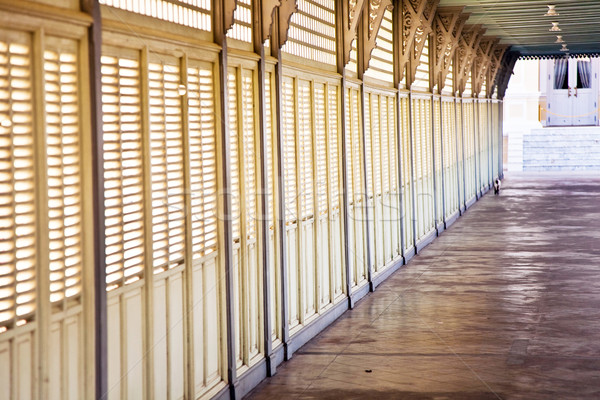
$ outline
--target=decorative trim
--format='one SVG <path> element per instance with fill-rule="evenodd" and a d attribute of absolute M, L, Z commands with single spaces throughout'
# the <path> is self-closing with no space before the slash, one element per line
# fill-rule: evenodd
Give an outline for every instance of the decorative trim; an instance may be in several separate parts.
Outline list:
<path fill-rule="evenodd" d="M 464 26 L 470 15 L 471 14 L 461 14 L 463 7 L 444 7 L 437 10 L 433 23 L 433 42 L 434 46 L 429 45 L 433 55 L 432 69 L 431 70 L 433 88 L 437 86 L 437 92 L 441 93 L 446 84 L 446 78 L 449 72 L 453 57 L 457 47 L 459 38 Z"/>
<path fill-rule="evenodd" d="M 373 49 L 376 47 L 376 40 L 383 18 L 385 11 L 393 9 L 392 0 L 369 0 L 368 6 L 363 10 L 363 14 L 361 26 L 362 54 L 359 53 L 358 74 L 359 79 L 362 79 L 363 72 L 368 69 Z"/>

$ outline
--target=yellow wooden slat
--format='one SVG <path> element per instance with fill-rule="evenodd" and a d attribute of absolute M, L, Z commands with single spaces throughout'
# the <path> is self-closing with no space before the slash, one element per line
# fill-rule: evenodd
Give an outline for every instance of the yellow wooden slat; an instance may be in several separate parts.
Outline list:
<path fill-rule="evenodd" d="M 124 284 L 141 278 L 143 271 L 144 249 L 144 233 L 142 149 L 140 83 L 139 61 L 136 59 L 104 55 L 102 59 L 102 93 L 105 182 L 106 268 L 107 290 L 112 290 Z"/>
<path fill-rule="evenodd" d="M 0 40 L 0 276 L 0 332 L 31 319 L 35 311 L 36 293 L 36 282 L 35 261 L 36 253 L 35 230 L 34 161 L 33 138 L 31 46 L 27 37 L 23 36 L 22 40 Z"/>
<path fill-rule="evenodd" d="M 190 62 L 188 69 L 188 85 L 187 90 L 188 98 L 189 132 L 190 186 L 189 190 L 192 218 L 192 248 L 193 258 L 198 259 L 217 250 L 217 178 L 215 118 L 214 79 L 212 65 L 198 62 Z"/>
<path fill-rule="evenodd" d="M 44 69 L 45 89 L 48 192 L 49 258 L 50 299 L 54 304 L 65 298 L 72 298 L 81 292 L 81 271 L 82 267 L 81 244 L 82 224 L 81 217 L 81 197 L 79 131 L 78 61 L 76 56 L 77 46 L 76 42 L 70 42 L 69 51 L 61 51 L 45 50 L 44 55 Z"/>

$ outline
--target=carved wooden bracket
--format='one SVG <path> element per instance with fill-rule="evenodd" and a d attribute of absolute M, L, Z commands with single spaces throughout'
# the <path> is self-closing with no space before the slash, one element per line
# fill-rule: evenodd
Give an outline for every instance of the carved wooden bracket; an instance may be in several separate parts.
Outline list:
<path fill-rule="evenodd" d="M 365 2 L 365 0 L 337 0 L 336 3 L 336 21 L 338 40 L 338 70 L 342 72 L 344 68 L 350 60 L 350 55 L 352 47 L 352 42 L 357 36 L 357 29 Z"/>
<path fill-rule="evenodd" d="M 369 0 L 367 7 L 363 10 L 361 27 L 362 53 L 358 55 L 361 59 L 358 64 L 358 77 L 362 79 L 362 75 L 368 68 L 372 52 L 376 45 L 376 40 L 383 18 L 385 11 L 393 9 L 392 0 Z"/>
<path fill-rule="evenodd" d="M 464 92 L 475 54 L 476 50 L 483 35 L 486 29 L 482 29 L 480 25 L 476 25 L 474 26 L 465 26 L 458 42 L 458 47 L 455 53 L 455 67 L 454 71 L 455 75 L 455 81 L 457 89 L 460 95 Z"/>
<path fill-rule="evenodd" d="M 234 22 L 234 13 L 237 7 L 237 0 L 222 0 L 224 9 L 224 34 L 233 26 Z"/>
<path fill-rule="evenodd" d="M 254 25 L 261 28 L 259 30 L 260 34 L 259 41 L 261 46 L 271 35 L 273 23 L 276 16 L 275 9 L 281 5 L 281 0 L 253 0 L 254 7 L 254 13 L 253 13 L 255 21 Z M 260 15 L 260 21 L 257 20 Z"/>
<path fill-rule="evenodd" d="M 497 83 L 497 79 L 498 73 L 500 69 L 502 60 L 505 53 L 509 46 L 505 45 L 497 44 L 492 51 L 490 63 L 487 90 L 487 97 L 491 97 L 495 90 Z"/>
<path fill-rule="evenodd" d="M 438 8 L 433 23 L 433 42 L 429 44 L 432 51 L 433 60 L 432 65 L 433 86 L 437 86 L 439 94 L 445 86 L 446 82 L 446 76 L 448 75 L 454 53 L 458 45 L 459 37 L 466 22 L 470 14 L 461 14 L 463 7 L 446 7 L 444 8 Z"/>
<path fill-rule="evenodd" d="M 484 82 L 490 84 L 487 80 L 491 57 L 494 46 L 499 42 L 499 39 L 492 37 L 483 37 L 480 42 L 479 45 L 475 50 L 475 57 L 473 63 L 472 76 L 473 94 L 476 95 L 480 93 Z"/>
<path fill-rule="evenodd" d="M 400 24 L 398 33 L 399 37 L 398 44 L 399 49 L 394 51 L 399 52 L 398 66 L 399 70 L 397 76 L 397 80 L 402 80 L 409 61 L 413 58 L 419 59 L 424 45 L 426 35 L 430 33 L 432 24 L 439 0 L 399 0 L 401 3 L 401 8 L 396 12 L 401 13 L 399 20 Z M 414 79 L 414 73 L 407 75 L 407 86 L 410 86 L 411 80 Z M 417 34 L 420 38 L 415 46 Z M 413 70 L 416 72 L 416 65 Z"/>
<path fill-rule="evenodd" d="M 498 98 L 503 99 L 511 76 L 513 72 L 514 66 L 516 62 L 520 56 L 520 53 L 513 51 L 509 51 L 504 54 L 501 69 L 498 74 L 497 87 L 498 85 Z"/>
<path fill-rule="evenodd" d="M 278 47 L 280 48 L 284 45 L 288 38 L 289 25 L 291 20 L 292 15 L 297 11 L 297 0 L 281 0 L 281 4 L 278 8 Z"/>

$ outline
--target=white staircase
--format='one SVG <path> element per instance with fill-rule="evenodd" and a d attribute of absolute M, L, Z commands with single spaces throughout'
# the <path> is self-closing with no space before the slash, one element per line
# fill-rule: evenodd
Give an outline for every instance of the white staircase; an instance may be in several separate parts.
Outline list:
<path fill-rule="evenodd" d="M 600 171 L 600 127 L 558 127 L 554 128 L 533 129 L 523 135 L 523 171 L 591 171 L 595 170 Z"/>

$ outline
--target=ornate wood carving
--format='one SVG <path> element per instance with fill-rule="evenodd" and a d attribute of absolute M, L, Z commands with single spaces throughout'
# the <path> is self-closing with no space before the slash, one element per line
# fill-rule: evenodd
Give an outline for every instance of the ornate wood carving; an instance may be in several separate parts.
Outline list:
<path fill-rule="evenodd" d="M 338 50 L 338 70 L 342 72 L 344 68 L 350 60 L 350 54 L 352 46 L 352 42 L 357 36 L 357 29 L 364 6 L 366 0 L 336 0 L 336 12 L 339 16 L 336 20 L 338 28 L 338 45 L 341 50 Z"/>
<path fill-rule="evenodd" d="M 281 5 L 281 0 L 254 0 L 253 3 L 255 8 L 254 12 L 255 26 L 260 26 L 259 33 L 260 31 L 260 45 L 266 41 L 271 35 L 273 23 L 275 16 L 275 9 Z M 257 21 L 259 14 L 261 17 L 260 21 Z"/>
<path fill-rule="evenodd" d="M 369 0 L 368 4 L 363 11 L 362 18 L 361 39 L 363 43 L 362 48 L 362 54 L 358 54 L 361 59 L 359 62 L 359 78 L 362 77 L 362 73 L 367 70 L 370 62 L 372 52 L 376 45 L 376 40 L 383 18 L 385 11 L 393 9 L 392 0 Z"/>
<path fill-rule="evenodd" d="M 237 0 L 222 0 L 224 9 L 224 32 L 226 33 L 233 26 L 234 22 L 234 13 L 237 6 Z"/>
<path fill-rule="evenodd" d="M 457 51 L 455 53 L 455 81 L 459 95 L 463 93 L 465 89 L 471 69 L 476 50 L 483 35 L 486 29 L 482 29 L 480 25 L 476 25 L 474 26 L 465 26 L 462 33 L 459 38 Z"/>
<path fill-rule="evenodd" d="M 297 4 L 296 0 L 265 0 L 270 2 L 268 7 L 274 6 L 269 15 L 269 12 L 263 9 L 263 16 L 266 20 L 263 19 L 263 30 L 262 37 L 264 42 L 269 35 L 265 36 L 265 24 L 269 21 L 271 21 L 267 31 L 271 32 L 271 51 L 274 56 L 282 47 L 288 39 L 288 33 L 291 17 L 297 10 Z"/>
<path fill-rule="evenodd" d="M 487 80 L 489 67 L 493 48 L 499 41 L 499 39 L 492 37 L 483 37 L 480 42 L 479 45 L 475 50 L 475 57 L 473 61 L 472 78 L 473 90 L 474 96 L 480 93 L 484 82 L 488 83 Z"/>
<path fill-rule="evenodd" d="M 396 50 L 399 54 L 397 80 L 401 80 L 404 76 L 406 70 L 410 60 L 416 58 L 418 63 L 424 44 L 426 35 L 430 33 L 433 21 L 439 0 L 399 0 L 401 7 L 398 11 L 400 23 L 398 34 L 399 38 L 398 43 L 400 49 Z M 409 86 L 414 77 L 414 73 L 410 73 L 407 77 L 407 86 Z M 416 65 L 413 70 L 416 72 Z M 417 35 L 420 37 L 416 40 Z"/>
<path fill-rule="evenodd" d="M 496 44 L 492 51 L 489 70 L 487 90 L 487 97 L 491 97 L 493 94 L 497 85 L 497 78 L 500 68 L 503 57 L 508 47 L 507 45 Z"/>
<path fill-rule="evenodd" d="M 514 66 L 516 62 L 520 56 L 520 53 L 513 51 L 509 51 L 504 54 L 501 69 L 498 74 L 497 84 L 498 88 L 498 98 L 503 99 L 505 95 L 506 89 L 513 72 Z"/>
<path fill-rule="evenodd" d="M 466 22 L 470 14 L 461 14 L 463 7 L 446 7 L 437 9 L 433 24 L 433 40 L 430 46 L 433 58 L 432 66 L 433 86 L 437 86 L 438 92 L 441 92 L 446 83 L 446 76 L 448 75 L 454 53 L 458 45 L 459 37 Z"/>

